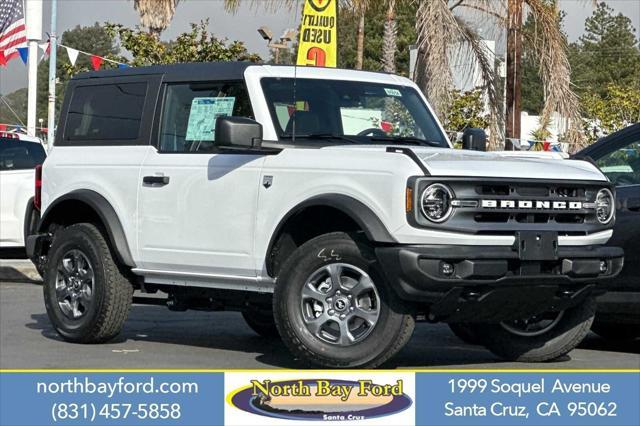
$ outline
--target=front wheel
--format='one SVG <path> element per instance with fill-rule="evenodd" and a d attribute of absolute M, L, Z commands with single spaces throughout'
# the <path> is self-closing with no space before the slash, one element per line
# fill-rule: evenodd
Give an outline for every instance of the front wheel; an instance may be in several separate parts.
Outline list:
<path fill-rule="evenodd" d="M 376 367 L 395 355 L 408 341 L 414 329 L 414 320 L 398 301 L 377 269 L 371 249 L 364 244 L 358 244 L 349 235 L 342 233 L 331 233 L 314 238 L 297 249 L 284 264 L 277 280 L 274 296 L 274 315 L 282 339 L 293 354 L 306 363 L 331 368 Z"/>
<path fill-rule="evenodd" d="M 497 324 L 472 324 L 471 327 L 481 343 L 493 353 L 507 360 L 523 362 L 540 362 L 551 361 L 567 354 L 579 344 L 589 332 L 594 318 L 596 307 L 595 299 L 589 297 L 577 306 L 558 312 L 550 312 L 526 319 L 504 322 Z"/>

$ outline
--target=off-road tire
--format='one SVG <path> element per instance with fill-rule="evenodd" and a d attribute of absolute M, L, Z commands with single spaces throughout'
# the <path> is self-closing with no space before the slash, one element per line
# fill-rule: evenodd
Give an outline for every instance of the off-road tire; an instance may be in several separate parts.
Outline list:
<path fill-rule="evenodd" d="M 132 301 L 133 287 L 131 283 L 126 277 L 126 271 L 119 266 L 103 234 L 95 225 L 88 223 L 78 223 L 63 229 L 57 233 L 49 253 L 43 288 L 45 304 L 48 316 L 57 332 L 67 341 L 79 343 L 100 343 L 110 340 L 119 334 L 127 318 Z M 67 251 L 74 249 L 80 250 L 90 261 L 95 277 L 93 302 L 86 313 L 76 321 L 65 316 L 58 304 L 55 292 L 58 261 Z"/>
<path fill-rule="evenodd" d="M 481 344 L 481 343 L 475 333 L 474 329 L 466 323 L 449 323 L 448 325 L 450 329 L 456 337 L 465 343 L 471 345 L 477 345 Z"/>
<path fill-rule="evenodd" d="M 254 309 L 251 309 L 242 311 L 242 316 L 248 326 L 259 335 L 266 338 L 272 338 L 276 337 L 279 338 L 278 330 L 273 316 L 273 312 Z"/>
<path fill-rule="evenodd" d="M 400 351 L 412 336 L 415 324 L 414 318 L 389 287 L 383 275 L 378 269 L 373 250 L 365 243 L 343 232 L 336 232 L 319 236 L 303 244 L 285 261 L 277 279 L 274 296 L 274 315 L 281 338 L 290 351 L 304 364 L 328 368 L 374 368 L 388 360 Z M 380 315 L 378 321 L 366 338 L 350 346 L 338 346 L 323 341 L 311 333 L 305 325 L 300 306 L 301 302 L 301 290 L 309 276 L 315 271 L 327 265 L 340 262 L 352 265 L 366 272 L 375 283 L 380 301 Z M 319 255 L 328 252 L 330 256 Z"/>
<path fill-rule="evenodd" d="M 640 337 L 640 324 L 625 324 L 605 322 L 601 322 L 596 319 L 591 328 L 592 331 L 604 339 L 616 342 L 625 342 L 632 341 Z"/>
<path fill-rule="evenodd" d="M 596 303 L 594 298 L 589 297 L 576 306 L 566 310 L 560 320 L 553 328 L 538 336 L 522 336 L 514 334 L 506 329 L 500 324 L 474 324 L 470 325 L 481 343 L 494 354 L 506 360 L 522 362 L 544 362 L 554 360 L 565 355 L 574 349 L 584 338 L 589 332 L 595 315 Z"/>

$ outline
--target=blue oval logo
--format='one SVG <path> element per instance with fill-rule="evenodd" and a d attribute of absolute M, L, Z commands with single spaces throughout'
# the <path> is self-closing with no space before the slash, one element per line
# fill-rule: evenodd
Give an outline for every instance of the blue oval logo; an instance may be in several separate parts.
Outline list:
<path fill-rule="evenodd" d="M 360 420 L 396 414 L 410 407 L 412 403 L 411 398 L 403 392 L 403 381 L 399 380 L 394 384 L 379 385 L 367 380 L 300 379 L 282 381 L 252 380 L 250 385 L 236 390 L 230 393 L 227 400 L 232 406 L 249 413 L 275 418 L 295 420 Z"/>

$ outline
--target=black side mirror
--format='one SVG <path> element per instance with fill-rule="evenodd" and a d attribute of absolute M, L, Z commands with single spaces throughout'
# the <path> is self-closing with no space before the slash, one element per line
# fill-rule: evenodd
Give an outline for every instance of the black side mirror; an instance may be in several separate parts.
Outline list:
<path fill-rule="evenodd" d="M 462 143 L 463 149 L 467 150 L 486 151 L 486 145 L 487 137 L 484 129 L 478 128 L 468 128 L 463 132 Z"/>
<path fill-rule="evenodd" d="M 215 140 L 215 145 L 221 147 L 237 147 L 251 149 L 261 149 L 263 131 L 261 124 L 251 119 L 243 117 L 227 116 L 221 116 L 216 119 Z"/>

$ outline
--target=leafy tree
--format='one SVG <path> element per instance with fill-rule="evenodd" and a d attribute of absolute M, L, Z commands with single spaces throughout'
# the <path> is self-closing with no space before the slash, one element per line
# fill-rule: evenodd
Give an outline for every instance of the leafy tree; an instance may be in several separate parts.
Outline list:
<path fill-rule="evenodd" d="M 585 130 L 590 141 L 593 142 L 602 134 L 609 134 L 635 123 L 640 122 L 640 82 L 637 81 L 633 84 L 627 85 L 623 85 L 612 83 L 607 86 L 604 96 L 597 92 L 585 94 L 582 99 L 583 107 L 584 124 Z"/>
<path fill-rule="evenodd" d="M 79 50 L 92 53 L 103 57 L 114 58 L 119 50 L 113 39 L 100 24 L 96 23 L 92 26 L 78 26 L 64 32 L 59 40 L 61 44 Z M 75 66 L 72 66 L 67 56 L 65 48 L 59 47 L 57 53 L 57 69 L 56 74 L 58 83 L 56 87 L 56 112 L 58 112 L 65 92 L 67 83 L 71 76 L 80 72 L 92 69 L 89 55 L 79 54 Z M 38 66 L 37 99 L 37 117 L 46 119 L 48 112 L 48 86 L 49 59 L 47 58 Z M 109 67 L 111 64 L 105 63 L 103 67 Z"/>
<path fill-rule="evenodd" d="M 219 39 L 207 31 L 208 19 L 197 24 L 191 24 L 191 31 L 180 34 L 175 40 L 168 42 L 162 42 L 153 34 L 138 29 L 130 29 L 118 24 L 106 24 L 105 29 L 110 36 L 119 40 L 121 46 L 131 54 L 132 59 L 128 61 L 123 56 L 120 61 L 127 62 L 133 66 L 143 66 L 155 64 L 166 64 L 188 62 L 235 61 L 260 61 L 260 56 L 248 52 L 243 42 L 237 41 L 230 42 L 225 39 Z"/>
<path fill-rule="evenodd" d="M 1 97 L 4 99 L 0 101 L 0 123 L 11 124 L 18 124 L 27 122 L 27 88 L 22 88 Z M 5 102 L 9 104 L 10 109 Z"/>
<path fill-rule="evenodd" d="M 580 94 L 591 94 L 596 91 L 600 97 L 604 98 L 610 95 L 609 86 L 612 83 L 623 86 L 637 82 L 640 78 L 640 52 L 636 35 L 630 19 L 622 14 L 614 15 L 613 10 L 602 1 L 597 7 L 590 18 L 585 21 L 585 33 L 571 48 L 571 59 L 573 70 L 573 82 L 577 87 Z"/>
<path fill-rule="evenodd" d="M 485 107 L 483 103 L 482 90 L 464 91 L 454 90 L 451 95 L 451 104 L 443 124 L 447 132 L 452 133 L 463 131 L 466 127 L 477 128 L 487 128 L 489 125 L 489 118 L 485 111 Z"/>

